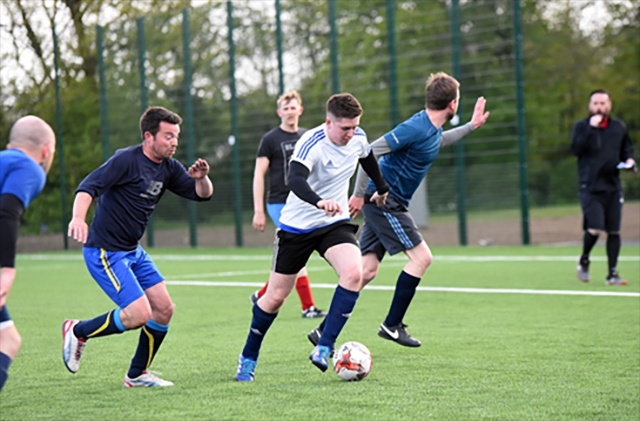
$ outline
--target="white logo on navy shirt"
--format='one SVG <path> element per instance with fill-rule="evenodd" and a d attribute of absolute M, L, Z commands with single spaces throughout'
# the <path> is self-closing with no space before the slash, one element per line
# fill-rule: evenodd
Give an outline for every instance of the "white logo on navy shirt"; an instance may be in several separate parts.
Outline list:
<path fill-rule="evenodd" d="M 157 181 L 156 182 L 155 180 L 150 182 L 149 186 L 147 189 L 146 193 L 142 193 L 140 196 L 145 198 L 149 198 L 148 194 L 154 197 L 157 196 L 161 193 L 163 185 L 163 182 Z"/>

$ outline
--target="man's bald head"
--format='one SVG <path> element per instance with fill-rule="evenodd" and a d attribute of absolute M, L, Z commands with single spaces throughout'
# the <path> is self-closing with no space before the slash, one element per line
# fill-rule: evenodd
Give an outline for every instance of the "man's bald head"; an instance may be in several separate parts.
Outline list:
<path fill-rule="evenodd" d="M 52 163 L 55 150 L 56 137 L 53 130 L 45 121 L 38 117 L 32 115 L 23 117 L 16 121 L 11 129 L 7 149 L 19 149 L 26 153 L 39 163 L 48 172 Z"/>
<path fill-rule="evenodd" d="M 9 145 L 18 148 L 36 149 L 49 143 L 55 142 L 55 135 L 52 129 L 45 121 L 38 117 L 32 115 L 23 117 L 16 121 L 11 130 L 9 140 Z"/>

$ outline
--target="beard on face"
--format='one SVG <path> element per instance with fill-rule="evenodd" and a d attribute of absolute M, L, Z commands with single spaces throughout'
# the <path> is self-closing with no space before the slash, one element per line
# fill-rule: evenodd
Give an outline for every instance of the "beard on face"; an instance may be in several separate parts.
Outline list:
<path fill-rule="evenodd" d="M 447 122 L 451 120 L 456 114 L 452 110 L 448 109 L 450 110 L 447 110 L 446 120 Z"/>
<path fill-rule="evenodd" d="M 596 115 L 600 115 L 603 117 L 604 117 L 608 116 L 608 112 L 605 110 L 601 109 L 597 109 L 597 110 L 591 112 L 590 114 L 591 116 Z"/>

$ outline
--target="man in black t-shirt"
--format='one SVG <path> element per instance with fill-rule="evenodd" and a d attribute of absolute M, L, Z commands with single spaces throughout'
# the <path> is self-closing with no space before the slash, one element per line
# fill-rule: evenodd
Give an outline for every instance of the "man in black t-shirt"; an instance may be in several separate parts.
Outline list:
<path fill-rule="evenodd" d="M 605 282 L 609 285 L 626 285 L 627 281 L 621 279 L 616 269 L 621 244 L 620 233 L 623 198 L 618 169 L 627 169 L 636 170 L 636 164 L 633 158 L 633 146 L 626 127 L 622 121 L 610 117 L 611 103 L 608 93 L 602 89 L 591 92 L 589 107 L 590 117 L 579 121 L 573 127 L 571 143 L 572 152 L 578 157 L 578 173 L 581 205 L 583 213 L 583 252 L 577 265 L 577 278 L 583 282 L 589 282 L 589 254 L 601 233 L 607 232 L 606 246 L 609 272 Z"/>
<path fill-rule="evenodd" d="M 277 228 L 280 226 L 280 214 L 289 193 L 287 178 L 289 163 L 296 143 L 306 130 L 298 127 L 299 116 L 303 113 L 302 101 L 299 94 L 295 91 L 288 91 L 277 99 L 277 113 L 281 120 L 281 124 L 264 135 L 260 143 L 257 155 L 253 181 L 254 216 L 253 221 L 253 227 L 260 232 L 264 231 L 266 224 L 264 197 L 265 175 L 269 171 L 269 186 L 266 209 Z M 298 274 L 296 282 L 296 289 L 301 301 L 303 318 L 313 318 L 324 317 L 326 314 L 315 306 L 306 268 L 303 268 Z M 261 289 L 253 293 L 250 300 L 254 303 L 267 291 L 268 282 Z"/>

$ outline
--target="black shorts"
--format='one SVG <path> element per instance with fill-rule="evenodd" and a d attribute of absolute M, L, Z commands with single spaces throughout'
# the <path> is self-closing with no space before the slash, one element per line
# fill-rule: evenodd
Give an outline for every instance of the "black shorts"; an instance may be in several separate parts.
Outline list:
<path fill-rule="evenodd" d="M 580 194 L 581 206 L 583 214 L 583 230 L 592 229 L 603 230 L 609 232 L 613 232 L 620 231 L 621 226 L 622 210 L 624 200 L 621 191 L 605 192 L 594 192 L 582 191 Z"/>
<path fill-rule="evenodd" d="M 362 209 L 365 221 L 360 238 L 360 247 L 363 255 L 370 252 L 375 252 L 379 261 L 381 261 L 386 251 L 391 255 L 413 248 L 422 242 L 423 238 L 406 206 L 390 193 L 384 206 L 379 207 L 374 203 L 369 202 L 370 196 L 365 194 L 365 203 Z"/>
<path fill-rule="evenodd" d="M 280 274 L 297 274 L 301 269 L 305 267 L 311 254 L 315 250 L 323 257 L 327 250 L 335 245 L 348 243 L 358 246 L 358 242 L 355 234 L 359 227 L 346 221 L 341 221 L 304 234 L 295 234 L 278 229 L 276 233 L 272 266 L 273 271 Z"/>

